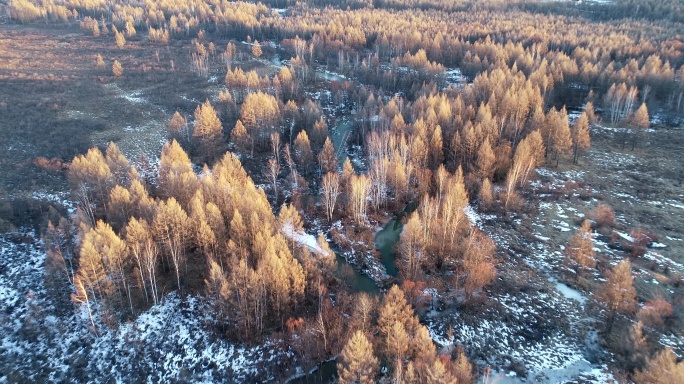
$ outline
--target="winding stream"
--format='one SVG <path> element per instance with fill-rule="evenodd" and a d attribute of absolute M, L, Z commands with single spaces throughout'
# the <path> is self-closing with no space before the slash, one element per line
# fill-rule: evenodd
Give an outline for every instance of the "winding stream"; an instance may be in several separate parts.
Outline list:
<path fill-rule="evenodd" d="M 389 276 L 396 277 L 398 273 L 395 260 L 396 256 L 396 246 L 399 240 L 403 227 L 400 218 L 396 217 L 388 222 L 375 236 L 375 247 L 381 254 L 381 260 Z"/>
<path fill-rule="evenodd" d="M 375 248 L 381 253 L 381 261 L 390 277 L 396 277 L 398 272 L 395 261 L 396 251 L 396 246 L 403 228 L 401 218 L 404 212 L 401 215 L 392 219 L 375 234 Z M 357 269 L 349 265 L 345 258 L 341 256 L 339 250 L 335 249 L 337 264 L 336 274 L 350 285 L 353 292 L 365 292 L 371 295 L 379 295 L 379 289 L 376 283 L 369 277 L 360 273 Z M 335 358 L 323 362 L 308 373 L 288 380 L 288 384 L 327 383 L 333 381 L 337 373 Z M 353 121 L 343 120 L 337 124 L 331 135 L 332 140 L 340 166 L 344 163 L 347 157 L 347 141 L 354 126 Z M 316 70 L 316 76 L 329 81 L 345 81 L 345 78 L 333 73 Z M 281 66 L 282 62 L 278 54 L 272 60 L 273 66 Z"/>
<path fill-rule="evenodd" d="M 395 261 L 396 254 L 395 249 L 403 228 L 400 216 L 392 219 L 379 231 L 375 235 L 375 247 L 381 254 L 381 260 L 387 271 L 388 275 L 395 277 L 397 276 L 397 269 Z M 379 288 L 373 280 L 366 276 L 360 273 L 354 268 L 345 268 L 344 265 L 349 265 L 345 259 L 336 251 L 338 268 L 337 269 L 338 276 L 343 277 L 350 286 L 354 292 L 366 292 L 372 295 L 377 295 L 379 292 Z M 294 384 L 325 383 L 331 382 L 336 376 L 337 372 L 336 363 L 336 359 L 331 359 L 320 364 L 307 374 L 288 380 L 287 383 Z"/>

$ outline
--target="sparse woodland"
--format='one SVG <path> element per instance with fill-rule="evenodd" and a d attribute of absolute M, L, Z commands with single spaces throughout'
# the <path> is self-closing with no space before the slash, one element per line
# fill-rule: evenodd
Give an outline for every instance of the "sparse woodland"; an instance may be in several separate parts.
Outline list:
<path fill-rule="evenodd" d="M 224 2 L 168 1 L 13 0 L 0 7 L 17 24 L 79 27 L 86 38 L 103 40 L 109 49 L 87 58 L 112 82 L 167 67 L 176 76 L 215 78 L 217 96 L 195 103 L 197 109 L 170 111 L 164 124 L 166 138 L 157 160 L 128 159 L 114 142 L 74 157 L 65 171 L 74 212 L 45 228 L 46 277 L 51 295 L 71 302 L 89 317 L 85 326 L 94 334 L 136 318 L 174 292 L 183 297 L 201 297 L 214 319 L 205 325 L 218 338 L 245 345 L 278 344 L 291 359 L 268 377 L 278 383 L 334 358 L 339 383 L 492 383 L 491 371 L 475 351 L 462 348 L 452 329 L 449 345 L 436 345 L 431 334 L 433 312 L 450 311 L 475 316 L 488 306 L 490 287 L 502 285 L 505 264 L 519 250 L 503 249 L 491 235 L 469 217 L 475 211 L 509 222 L 528 220 L 538 212 L 538 168 L 583 167 L 592 146 L 592 134 L 597 127 L 616 129 L 616 144 L 626 153 L 637 152 L 649 136 L 653 113 L 668 117 L 684 114 L 684 9 L 678 1 L 626 0 L 599 2 L 385 0 Z M 656 343 L 656 335 L 681 328 L 681 302 L 665 296 L 646 301 L 635 285 L 632 262 L 641 258 L 658 237 L 640 228 L 618 241 L 615 215 L 609 206 L 599 205 L 581 220 L 562 248 L 562 277 L 591 296 L 588 311 L 608 356 L 603 360 L 618 377 L 638 383 L 675 383 L 684 381 L 684 365 L 672 349 Z M 367 272 L 382 259 L 375 247 L 375 229 L 383 228 L 392 217 L 402 228 L 394 247 L 397 274 Z M 356 254 L 352 269 L 370 276 L 382 292 L 360 292 L 349 284 L 338 254 Z M 156 68 L 134 67 L 122 55 L 132 44 L 157 47 Z M 595 248 L 597 235 L 624 251 L 624 261 L 606 261 Z M 187 57 L 159 64 L 159 48 L 181 46 Z M 337 76 L 329 82 L 319 77 L 324 70 Z"/>

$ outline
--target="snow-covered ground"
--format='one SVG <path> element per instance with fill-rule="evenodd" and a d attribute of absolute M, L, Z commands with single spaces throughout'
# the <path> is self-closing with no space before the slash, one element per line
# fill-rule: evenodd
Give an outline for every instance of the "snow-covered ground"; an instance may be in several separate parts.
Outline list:
<path fill-rule="evenodd" d="M 105 325 L 103 320 L 96 315 L 97 335 L 90 328 L 87 312 L 68 305 L 56 308 L 43 285 L 45 254 L 32 232 L 0 235 L 0 382 L 138 382 L 142 379 L 149 382 L 227 382 L 268 381 L 281 363 L 293 358 L 271 341 L 251 348 L 232 344 L 215 336 L 211 330 L 213 316 L 204 301 L 196 297 L 181 298 L 175 294 L 169 294 L 157 305 L 138 315 L 135 320 L 112 328 Z"/>

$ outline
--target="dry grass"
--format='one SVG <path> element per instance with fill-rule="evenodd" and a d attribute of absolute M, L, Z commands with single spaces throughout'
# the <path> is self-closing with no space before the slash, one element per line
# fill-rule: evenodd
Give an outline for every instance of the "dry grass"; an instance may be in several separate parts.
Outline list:
<path fill-rule="evenodd" d="M 166 121 L 175 110 L 190 116 L 197 103 L 218 93 L 218 86 L 190 72 L 187 42 L 175 40 L 171 45 L 160 47 L 144 41 L 130 40 L 122 50 L 116 47 L 112 36 L 87 37 L 76 26 L 30 25 L 9 25 L 0 30 L 0 153 L 0 203 L 24 199 L 33 200 L 36 194 L 50 194 L 67 189 L 62 165 L 93 146 L 106 146 L 109 141 L 115 141 L 132 161 L 142 155 L 157 156 L 161 147 Z M 111 73 L 111 64 L 116 58 L 124 67 L 124 75 L 116 80 Z M 0 212 L 0 227 L 9 220 L 13 226 L 22 225 L 15 214 L 7 216 Z M 211 69 L 221 84 L 223 64 L 216 60 Z M 105 68 L 96 67 L 96 54 L 104 58 Z M 223 42 L 216 41 L 217 46 L 226 46 Z"/>

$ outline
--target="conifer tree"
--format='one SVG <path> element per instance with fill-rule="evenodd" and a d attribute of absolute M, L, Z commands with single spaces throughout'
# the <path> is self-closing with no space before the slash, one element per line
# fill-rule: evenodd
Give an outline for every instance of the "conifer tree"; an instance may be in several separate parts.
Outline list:
<path fill-rule="evenodd" d="M 306 131 L 302 130 L 297 136 L 294 143 L 295 154 L 295 158 L 297 162 L 300 166 L 300 173 L 309 173 L 313 162 L 314 158 L 309 139 Z"/>
<path fill-rule="evenodd" d="M 292 246 L 291 252 L 294 253 L 294 249 L 296 237 L 296 234 L 302 230 L 303 224 L 302 219 L 296 207 L 291 204 L 283 204 L 279 213 L 278 214 L 278 220 L 279 228 L 290 238 Z"/>
<path fill-rule="evenodd" d="M 475 228 L 471 228 L 471 233 L 467 241 L 463 262 L 464 278 L 463 286 L 466 294 L 466 300 L 472 298 L 473 293 L 492 282 L 496 276 L 496 272 L 493 259 L 496 248 L 493 241 L 484 234 Z"/>
<path fill-rule="evenodd" d="M 684 382 L 684 362 L 677 362 L 677 357 L 669 347 L 657 353 L 652 359 L 649 359 L 645 369 L 637 371 L 634 377 L 634 381 L 638 384 L 678 384 Z"/>
<path fill-rule="evenodd" d="M 377 358 L 373 355 L 373 348 L 364 334 L 360 331 L 356 331 L 349 340 L 340 354 L 340 360 L 337 365 L 337 368 L 340 384 L 370 384 L 374 383 L 378 372 L 379 363 Z"/>
<path fill-rule="evenodd" d="M 478 199 L 480 205 L 485 211 L 491 208 L 494 201 L 493 193 L 492 190 L 492 186 L 490 181 L 488 178 L 483 180 L 482 185 L 479 192 Z"/>
<path fill-rule="evenodd" d="M 595 267 L 596 261 L 594 258 L 593 242 L 592 240 L 593 236 L 590 222 L 586 219 L 579 230 L 577 230 L 571 239 L 569 244 L 565 249 L 566 255 L 576 267 L 575 269 L 581 271 L 586 269 Z"/>
<path fill-rule="evenodd" d="M 145 220 L 138 220 L 132 216 L 126 228 L 126 242 L 137 265 L 146 299 L 152 296 L 154 303 L 157 304 L 156 270 L 157 264 L 157 248 L 148 224 Z"/>
<path fill-rule="evenodd" d="M 586 151 L 590 146 L 589 119 L 585 111 L 577 119 L 574 123 L 573 128 L 572 134 L 573 150 L 573 163 L 577 164 L 581 152 Z"/>
<path fill-rule="evenodd" d="M 119 77 L 122 76 L 123 72 L 123 68 L 119 61 L 117 60 L 115 60 L 112 66 L 112 72 L 115 77 Z"/>
<path fill-rule="evenodd" d="M 257 40 L 255 40 L 252 47 L 252 55 L 257 59 L 261 58 L 262 52 L 261 46 Z"/>
<path fill-rule="evenodd" d="M 333 214 L 336 206 L 337 199 L 339 195 L 339 175 L 335 172 L 329 172 L 324 175 L 322 182 L 323 201 L 326 208 L 326 212 L 328 220 L 332 221 Z"/>
<path fill-rule="evenodd" d="M 115 34 L 115 42 L 118 48 L 120 48 L 120 49 L 124 47 L 126 43 L 126 40 L 123 34 L 115 30 L 114 32 Z"/>
<path fill-rule="evenodd" d="M 401 258 L 399 265 L 402 272 L 402 276 L 407 280 L 416 281 L 422 268 L 423 261 L 425 257 L 424 252 L 424 245 L 422 237 L 423 228 L 418 213 L 414 211 L 411 215 L 400 236 L 398 248 L 398 252 Z"/>
<path fill-rule="evenodd" d="M 338 163 L 337 158 L 334 147 L 330 139 L 331 138 L 326 138 L 321 151 L 318 156 L 318 160 L 322 173 L 337 172 Z"/>
<path fill-rule="evenodd" d="M 370 190 L 370 179 L 364 174 L 360 175 L 351 175 L 349 186 L 349 192 L 348 196 L 350 212 L 357 224 L 364 224 L 366 217 L 367 200 Z"/>
<path fill-rule="evenodd" d="M 205 159 L 212 160 L 218 155 L 222 145 L 222 125 L 215 110 L 207 99 L 203 104 L 197 107 L 194 113 L 194 124 L 193 137 L 199 140 L 200 148 Z"/>
<path fill-rule="evenodd" d="M 248 134 L 246 128 L 239 119 L 236 124 L 231 133 L 231 140 L 235 145 L 237 152 L 244 155 L 248 153 L 253 157 L 254 145 L 254 141 L 252 137 Z"/>
<path fill-rule="evenodd" d="M 632 150 L 634 150 L 637 142 L 641 136 L 643 131 L 649 128 L 650 124 L 650 120 L 646 103 L 642 103 L 642 104 L 637 110 L 634 114 L 630 122 L 633 129 L 632 140 Z M 623 146 L 624 149 L 624 143 Z"/>
<path fill-rule="evenodd" d="M 481 145 L 477 155 L 477 161 L 476 165 L 477 173 L 478 177 L 483 178 L 481 179 L 489 178 L 493 175 L 495 164 L 495 155 L 491 145 L 488 136 Z"/>
<path fill-rule="evenodd" d="M 556 165 L 558 165 L 560 157 L 572 146 L 572 139 L 566 110 L 564 106 L 560 112 L 553 112 L 551 119 L 547 119 L 549 126 L 550 131 L 551 129 L 549 144 L 551 152 L 554 154 L 556 161 Z"/>
<path fill-rule="evenodd" d="M 608 330 L 610 331 L 616 314 L 630 314 L 634 312 L 636 308 L 636 292 L 633 283 L 633 278 L 631 268 L 631 263 L 627 260 L 623 260 L 615 267 L 607 272 L 606 277 L 606 281 L 597 293 L 596 297 L 598 304 L 606 310 L 608 322 Z"/>
<path fill-rule="evenodd" d="M 160 201 L 157 210 L 153 224 L 156 237 L 164 246 L 168 256 L 171 265 L 175 273 L 177 286 L 180 290 L 181 272 L 185 270 L 185 248 L 188 236 L 188 231 L 189 219 L 186 213 L 183 209 L 173 197 L 165 201 Z"/>
<path fill-rule="evenodd" d="M 187 124 L 185 119 L 177 110 L 170 120 L 167 125 L 167 132 L 169 139 L 173 139 L 181 141 L 187 141 Z"/>
<path fill-rule="evenodd" d="M 119 238 L 114 232 L 110 225 L 100 220 L 95 227 L 86 232 L 83 238 L 80 253 L 82 258 L 90 261 L 86 265 L 86 273 L 91 272 L 93 273 L 88 280 L 100 280 L 99 285 L 105 296 L 110 295 L 116 288 L 120 292 L 122 298 L 126 296 L 132 309 L 129 287 L 125 272 L 130 261 L 127 247 L 124 241 Z M 95 265 L 100 262 L 106 275 L 106 280 L 102 282 L 102 276 L 97 276 L 97 268 Z"/>
<path fill-rule="evenodd" d="M 128 161 L 118 147 L 114 142 L 110 142 L 105 152 L 105 160 L 110 170 L 113 182 L 123 186 L 129 185 L 130 181 L 130 177 L 132 169 Z"/>

